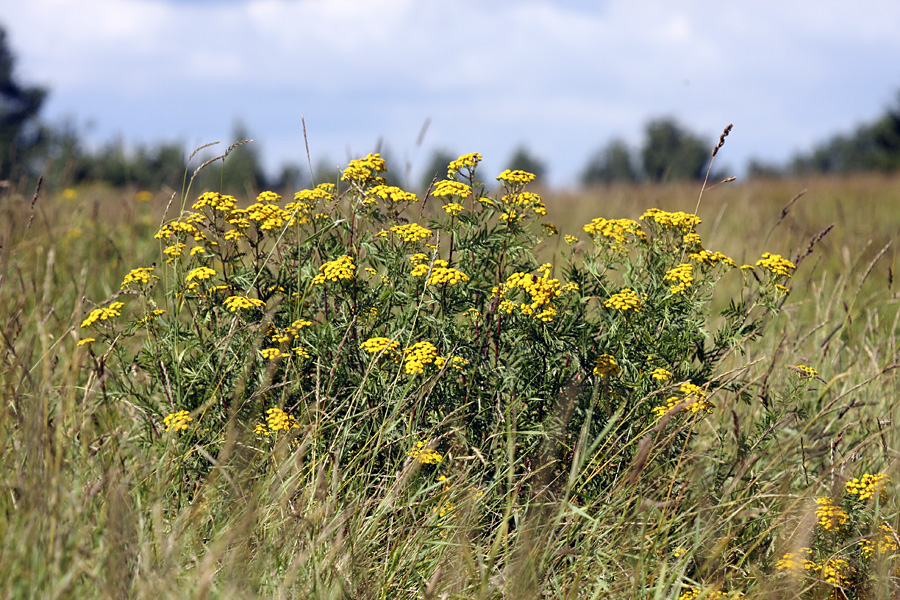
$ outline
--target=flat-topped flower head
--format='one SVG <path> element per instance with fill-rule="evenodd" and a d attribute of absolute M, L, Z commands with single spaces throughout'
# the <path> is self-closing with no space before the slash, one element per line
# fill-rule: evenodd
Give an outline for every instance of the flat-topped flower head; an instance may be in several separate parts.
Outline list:
<path fill-rule="evenodd" d="M 452 197 L 466 198 L 472 195 L 472 191 L 471 187 L 461 182 L 447 180 L 443 180 L 436 183 L 431 193 L 431 195 L 437 198 Z"/>
<path fill-rule="evenodd" d="M 692 271 L 693 267 L 690 263 L 683 263 L 669 270 L 664 277 L 664 281 L 671 281 L 676 283 L 670 289 L 670 293 L 674 295 L 684 294 L 687 288 L 691 287 L 694 280 Z"/>
<path fill-rule="evenodd" d="M 608 378 L 617 375 L 619 371 L 619 368 L 613 356 L 608 354 L 602 354 L 597 358 L 595 366 L 593 370 L 593 374 L 604 378 Z"/>
<path fill-rule="evenodd" d="M 99 321 L 104 321 L 121 316 L 120 310 L 124 307 L 124 302 L 119 301 L 111 303 L 109 306 L 92 310 L 88 316 L 81 324 L 81 328 L 85 328 L 90 326 Z"/>
<path fill-rule="evenodd" d="M 232 312 L 236 312 L 240 310 L 245 310 L 265 307 L 265 301 L 244 296 L 233 295 L 225 299 L 223 303 L 228 310 Z"/>
<path fill-rule="evenodd" d="M 679 230 L 684 234 L 692 232 L 702 221 L 698 216 L 681 211 L 673 212 L 664 211 L 657 208 L 650 208 L 639 219 L 643 221 L 650 221 L 656 224 L 664 230 L 673 229 Z"/>
<path fill-rule="evenodd" d="M 334 260 L 326 262 L 319 267 L 320 273 L 315 276 L 312 282 L 314 286 L 328 281 L 351 280 L 355 278 L 356 268 L 350 255 L 343 255 Z"/>
<path fill-rule="evenodd" d="M 482 160 L 483 158 L 481 154 L 476 152 L 462 155 L 449 163 L 447 175 L 449 179 L 454 179 L 463 168 L 468 169 L 470 175 L 472 174 L 477 166 Z"/>
<path fill-rule="evenodd" d="M 125 277 L 121 285 L 122 290 L 131 283 L 148 284 L 154 280 L 158 280 L 160 278 L 152 273 L 155 271 L 154 267 L 147 267 L 143 268 L 136 268 L 131 270 Z"/>
<path fill-rule="evenodd" d="M 370 153 L 364 158 L 351 160 L 347 168 L 342 172 L 341 181 L 348 181 L 365 182 L 376 178 L 374 174 L 386 171 L 385 161 L 379 153 L 374 154 Z"/>
<path fill-rule="evenodd" d="M 173 431 L 175 432 L 187 430 L 189 426 L 189 423 L 194 420 L 188 415 L 190 415 L 189 411 L 185 410 L 170 413 L 164 417 L 164 424 L 167 431 Z"/>
<path fill-rule="evenodd" d="M 761 259 L 756 262 L 756 266 L 760 266 L 776 276 L 782 276 L 788 278 L 792 277 L 792 274 L 796 267 L 792 262 L 784 258 L 778 254 L 772 254 L 767 252 L 763 254 Z"/>
<path fill-rule="evenodd" d="M 366 191 L 367 195 L 376 196 L 384 200 L 390 200 L 393 202 L 408 202 L 413 203 L 419 200 L 415 193 L 405 191 L 398 187 L 394 186 L 390 186 L 382 184 L 370 188 Z"/>
<path fill-rule="evenodd" d="M 405 242 L 417 242 L 433 236 L 433 232 L 430 230 L 421 226 L 416 223 L 408 223 L 410 224 L 394 226 L 389 230 Z"/>
<path fill-rule="evenodd" d="M 502 182 L 513 185 L 525 185 L 535 180 L 536 176 L 532 173 L 521 170 L 513 170 L 505 169 L 496 179 Z"/>
<path fill-rule="evenodd" d="M 626 288 L 615 294 L 605 301 L 604 306 L 607 308 L 611 308 L 622 312 L 626 312 L 630 311 L 639 312 L 643 309 L 643 305 L 636 292 L 630 289 Z"/>

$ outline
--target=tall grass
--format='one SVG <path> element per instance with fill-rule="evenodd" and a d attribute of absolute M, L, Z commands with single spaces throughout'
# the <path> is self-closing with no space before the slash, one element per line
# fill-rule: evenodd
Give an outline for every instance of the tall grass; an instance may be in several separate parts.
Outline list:
<path fill-rule="evenodd" d="M 218 442 L 161 434 L 159 419 L 135 396 L 121 393 L 123 378 L 137 389 L 149 385 L 145 369 L 74 344 L 83 315 L 117 293 L 130 267 L 165 260 L 151 241 L 170 199 L 163 196 L 146 205 L 102 189 L 82 189 L 75 200 L 44 191 L 34 205 L 30 194 L 5 196 L 0 267 L 0 328 L 5 366 L 0 372 L 4 403 L 0 423 L 4 471 L 0 481 L 0 588 L 5 597 L 220 597 L 677 598 L 687 594 L 759 597 L 895 597 L 896 589 L 891 551 L 836 589 L 813 572 L 797 578 L 775 568 L 784 553 L 810 546 L 834 556 L 852 554 L 873 523 L 898 527 L 896 493 L 898 304 L 893 282 L 894 248 L 898 224 L 889 211 L 900 185 L 896 179 L 869 178 L 723 185 L 703 195 L 703 238 L 741 263 L 772 247 L 799 257 L 819 231 L 835 225 L 798 267 L 790 294 L 764 336 L 730 355 L 716 375 L 716 386 L 730 389 L 707 417 L 679 422 L 665 418 L 638 436 L 611 423 L 577 445 L 583 460 L 554 454 L 550 427 L 524 467 L 516 446 L 531 433 L 504 426 L 493 429 L 490 455 L 460 441 L 465 426 L 452 411 L 433 425 L 445 454 L 441 481 L 433 467 L 408 458 L 387 465 L 382 457 L 406 454 L 395 434 L 410 418 L 390 395 L 358 406 L 361 422 L 330 423 L 327 402 L 309 410 L 300 428 L 266 446 L 230 417 Z M 579 233 L 583 224 L 598 216 L 637 218 L 648 208 L 692 210 L 696 188 L 674 187 L 609 188 L 590 195 L 545 196 L 545 203 L 560 231 Z M 851 514 L 854 529 L 840 536 L 816 530 L 815 497 L 842 496 L 844 481 L 868 472 L 889 474 L 888 494 Z M 574 383 L 546 406 L 547 422 L 565 422 L 581 389 Z M 584 493 L 595 479 L 616 474 L 595 496 Z M 790 365 L 810 365 L 822 379 L 805 379 Z M 782 215 L 782 210 L 803 187 L 808 192 Z M 375 422 L 365 415 L 392 415 Z"/>

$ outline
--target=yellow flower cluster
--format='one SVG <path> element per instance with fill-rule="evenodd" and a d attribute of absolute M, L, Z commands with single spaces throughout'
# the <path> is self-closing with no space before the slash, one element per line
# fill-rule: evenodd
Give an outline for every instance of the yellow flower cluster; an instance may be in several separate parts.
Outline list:
<path fill-rule="evenodd" d="M 807 546 L 795 552 L 785 553 L 775 566 L 777 570 L 790 573 L 796 577 L 802 576 L 805 572 L 820 573 L 825 582 L 837 588 L 842 586 L 849 580 L 852 570 L 846 559 L 839 557 L 834 557 L 821 564 L 815 562 L 809 558 L 811 551 Z"/>
<path fill-rule="evenodd" d="M 426 365 L 434 363 L 439 356 L 437 349 L 434 345 L 427 341 L 421 341 L 404 350 L 404 368 L 407 374 L 412 375 L 423 373 Z"/>
<path fill-rule="evenodd" d="M 189 415 L 189 411 L 185 410 L 181 410 L 167 415 L 164 419 L 164 424 L 166 428 L 166 431 L 182 431 L 188 429 L 189 423 L 194 420 Z"/>
<path fill-rule="evenodd" d="M 606 378 L 614 376 L 618 374 L 619 368 L 613 356 L 608 354 L 604 354 L 597 357 L 596 364 L 593 370 L 593 374 Z"/>
<path fill-rule="evenodd" d="M 642 309 L 642 303 L 636 292 L 630 289 L 626 288 L 615 294 L 605 301 L 604 306 L 624 312 L 631 310 L 639 313 Z"/>
<path fill-rule="evenodd" d="M 448 214 L 455 217 L 463 211 L 464 207 L 460 204 L 453 202 L 443 205 L 443 210 Z"/>
<path fill-rule="evenodd" d="M 408 224 L 391 227 L 390 231 L 399 237 L 405 242 L 416 242 L 428 238 L 432 236 L 432 231 L 419 225 L 416 223 L 410 223 Z"/>
<path fill-rule="evenodd" d="M 76 347 L 84 346 L 96 341 L 96 338 L 92 338 L 88 337 L 88 338 L 81 339 L 81 340 L 77 342 Z"/>
<path fill-rule="evenodd" d="M 399 343 L 389 338 L 383 337 L 374 337 L 368 339 L 360 344 L 361 349 L 371 354 L 379 354 L 383 352 L 389 354 L 393 354 L 399 346 Z"/>
<path fill-rule="evenodd" d="M 455 178 L 459 171 L 466 167 L 471 174 L 483 158 L 481 154 L 476 152 L 462 155 L 449 163 L 448 168 L 447 177 L 451 179 Z"/>
<path fill-rule="evenodd" d="M 535 180 L 535 175 L 526 171 L 518 170 L 513 170 L 505 169 L 496 179 L 508 184 L 524 185 Z"/>
<path fill-rule="evenodd" d="M 893 528 L 886 524 L 882 524 L 879 528 L 880 535 L 874 539 L 865 539 L 859 542 L 864 556 L 868 559 L 877 554 L 882 555 L 897 552 L 900 548 L 897 535 Z"/>
<path fill-rule="evenodd" d="M 756 266 L 763 267 L 776 276 L 783 276 L 789 278 L 792 276 L 792 272 L 796 269 L 796 266 L 788 260 L 777 254 L 772 254 L 767 252 L 763 254 L 761 259 L 756 262 Z"/>
<path fill-rule="evenodd" d="M 606 219 L 601 217 L 593 219 L 590 223 L 584 225 L 583 230 L 597 240 L 598 236 L 616 242 L 611 246 L 611 250 L 624 252 L 626 243 L 637 239 L 646 240 L 646 235 L 640 227 L 639 223 L 630 219 Z"/>
<path fill-rule="evenodd" d="M 464 273 L 454 268 L 450 267 L 448 262 L 437 258 L 431 268 L 431 273 L 425 285 L 433 285 L 443 283 L 447 283 L 454 285 L 460 282 L 468 282 L 470 278 Z M 429 264 L 424 262 L 415 265 L 410 274 L 415 277 L 421 277 L 429 273 Z"/>
<path fill-rule="evenodd" d="M 695 413 L 702 411 L 710 413 L 715 406 L 707 400 L 706 394 L 699 386 L 686 382 L 681 384 L 680 390 L 684 397 L 672 396 L 667 398 L 665 404 L 653 408 L 652 412 L 660 418 L 678 405 L 684 402 L 689 402 L 680 410 Z"/>
<path fill-rule="evenodd" d="M 671 377 L 672 373 L 664 368 L 655 368 L 650 374 L 652 378 L 663 382 L 667 382 Z"/>
<path fill-rule="evenodd" d="M 266 335 L 275 342 L 282 343 L 286 343 L 297 337 L 299 330 L 305 327 L 311 327 L 313 323 L 311 321 L 303 319 L 297 319 L 287 327 L 281 330 L 271 324 Z"/>
<path fill-rule="evenodd" d="M 277 348 L 265 348 L 260 350 L 262 357 L 267 360 L 274 360 L 282 356 L 282 352 Z"/>
<path fill-rule="evenodd" d="M 785 571 L 797 574 L 801 573 L 805 570 L 817 572 L 821 567 L 809 558 L 812 550 L 808 547 L 799 548 L 797 552 L 787 552 L 775 563 L 775 568 L 780 571 Z"/>
<path fill-rule="evenodd" d="M 736 268 L 736 263 L 730 258 L 720 252 L 712 252 L 702 249 L 698 252 L 689 254 L 690 259 L 706 265 L 713 266 L 719 263 L 725 264 Z"/>
<path fill-rule="evenodd" d="M 461 182 L 447 180 L 443 180 L 436 183 L 431 193 L 431 195 L 437 198 L 458 196 L 460 198 L 466 198 L 472 195 L 472 191 L 471 187 Z"/>
<path fill-rule="evenodd" d="M 819 376 L 818 371 L 814 368 L 810 367 L 806 365 L 791 365 L 787 367 L 794 371 L 799 372 L 800 376 L 804 379 L 813 379 Z"/>
<path fill-rule="evenodd" d="M 385 185 L 382 184 L 371 188 L 366 193 L 382 198 L 384 200 L 389 199 L 394 202 L 418 202 L 418 196 L 414 193 L 405 191 L 398 187 Z"/>
<path fill-rule="evenodd" d="M 233 196 L 220 194 L 216 192 L 205 192 L 199 196 L 198 200 L 191 206 L 195 210 L 199 210 L 207 206 L 219 211 L 226 212 L 232 211 L 236 205 L 236 200 Z"/>
<path fill-rule="evenodd" d="M 257 197 L 257 202 L 261 203 L 274 202 L 279 202 L 282 200 L 282 196 L 272 191 L 264 191 L 259 193 Z"/>
<path fill-rule="evenodd" d="M 288 211 L 270 203 L 256 203 L 244 209 L 240 209 L 232 211 L 229 216 L 228 221 L 236 226 L 240 228 L 245 224 L 244 220 L 256 223 L 260 230 L 269 230 L 280 229 L 286 225 L 294 225 L 296 221 Z"/>
<path fill-rule="evenodd" d="M 691 247 L 697 247 L 701 246 L 702 242 L 701 236 L 695 232 L 691 232 L 683 235 L 682 242 L 684 246 Z"/>
<path fill-rule="evenodd" d="M 540 277 L 522 272 L 513 273 L 502 286 L 494 288 L 493 295 L 503 298 L 499 308 L 506 313 L 510 313 L 517 309 L 525 315 L 530 315 L 534 318 L 546 322 L 552 321 L 557 311 L 551 302 L 565 291 L 573 289 L 571 284 L 563 288 L 559 280 L 550 278 L 552 264 L 546 263 L 539 268 Z M 531 302 L 525 301 L 518 304 L 504 297 L 517 289 L 523 289 L 528 295 Z"/>
<path fill-rule="evenodd" d="M 355 266 L 351 257 L 347 255 L 343 255 L 332 261 L 328 261 L 321 265 L 319 269 L 320 273 L 315 276 L 312 282 L 313 285 L 321 284 L 327 281 L 351 280 L 355 278 Z"/>
<path fill-rule="evenodd" d="M 559 233 L 557 227 L 551 223 L 541 223 L 541 227 L 545 230 L 546 235 L 551 236 L 558 235 Z"/>
<path fill-rule="evenodd" d="M 370 153 L 364 158 L 360 159 L 351 160 L 347 168 L 342 172 L 341 181 L 350 181 L 365 182 L 373 178 L 377 172 L 386 172 L 385 160 L 378 153 L 374 154 Z"/>
<path fill-rule="evenodd" d="M 230 296 L 225 299 L 223 304 L 229 311 L 236 312 L 241 309 L 264 308 L 265 306 L 265 302 L 261 300 L 242 296 Z"/>
<path fill-rule="evenodd" d="M 155 239 L 169 239 L 172 237 L 182 234 L 191 235 L 196 239 L 197 237 L 202 235 L 193 224 L 179 221 L 176 220 L 164 225 L 154 236 Z"/>
<path fill-rule="evenodd" d="M 154 310 L 135 322 L 136 325 L 140 325 L 151 322 L 158 318 L 162 315 L 166 313 L 166 311 L 161 309 Z"/>
<path fill-rule="evenodd" d="M 200 280 L 207 280 L 215 276 L 217 272 L 213 269 L 208 267 L 197 267 L 199 268 L 192 269 L 185 278 L 185 281 Z"/>
<path fill-rule="evenodd" d="M 678 600 L 695 600 L 701 596 L 705 599 L 715 600 L 728 598 L 727 594 L 719 590 L 703 590 L 700 588 L 691 588 L 679 596 Z"/>
<path fill-rule="evenodd" d="M 831 559 L 821 565 L 821 573 L 825 582 L 836 588 L 841 588 L 850 578 L 852 574 L 852 570 L 847 561 L 842 558 L 836 557 Z"/>
<path fill-rule="evenodd" d="M 643 221 L 650 219 L 665 230 L 670 229 L 677 229 L 685 233 L 693 232 L 694 228 L 702 222 L 698 216 L 680 211 L 674 212 L 669 212 L 656 208 L 650 208 L 639 219 Z"/>
<path fill-rule="evenodd" d="M 443 368 L 445 364 L 449 361 L 451 367 L 457 370 L 462 370 L 464 366 L 469 364 L 469 361 L 462 357 L 456 356 L 452 356 L 448 358 L 442 357 L 440 356 L 435 359 L 434 363 L 437 368 Z"/>
<path fill-rule="evenodd" d="M 177 258 L 181 257 L 186 246 L 182 243 L 177 243 L 166 247 L 163 251 L 164 254 L 168 256 L 167 263 L 172 263 Z"/>
<path fill-rule="evenodd" d="M 120 287 L 123 289 L 129 284 L 135 282 L 142 284 L 149 284 L 154 279 L 159 279 L 159 277 L 153 274 L 154 268 L 152 267 L 145 268 L 136 268 L 131 270 L 125 277 Z"/>
<path fill-rule="evenodd" d="M 108 307 L 93 309 L 86 319 L 82 322 L 80 327 L 83 328 L 89 327 L 98 321 L 103 321 L 121 316 L 120 310 L 124 307 L 124 303 L 120 301 L 111 303 Z"/>
<path fill-rule="evenodd" d="M 443 456 L 435 450 L 426 447 L 426 441 L 417 441 L 414 448 L 407 452 L 407 456 L 409 456 L 421 464 L 435 464 L 440 462 L 443 458 Z"/>
<path fill-rule="evenodd" d="M 679 282 L 670 287 L 670 293 L 674 295 L 680 294 L 684 294 L 687 288 L 692 286 L 694 280 L 692 273 L 693 266 L 689 263 L 683 263 L 667 271 L 664 280 L 667 281 Z"/>
<path fill-rule="evenodd" d="M 302 190 L 294 194 L 294 201 L 300 203 L 306 204 L 310 210 L 320 201 L 329 201 L 334 199 L 335 184 L 331 183 L 323 183 L 310 190 Z M 291 207 L 289 203 L 286 208 Z"/>
<path fill-rule="evenodd" d="M 547 213 L 546 208 L 539 194 L 528 192 L 519 192 L 519 193 L 504 195 L 501 200 L 507 212 L 516 212 L 513 207 L 532 210 L 536 215 L 546 216 Z"/>
<path fill-rule="evenodd" d="M 565 242 L 568 244 L 574 244 L 578 242 L 579 241 L 577 237 L 573 235 L 567 234 L 564 237 Z"/>
<path fill-rule="evenodd" d="M 266 411 L 267 415 L 265 424 L 260 423 L 255 426 L 254 433 L 261 435 L 270 435 L 279 431 L 287 431 L 293 429 L 299 429 L 300 427 L 295 418 L 291 415 L 279 408 L 271 408 Z"/>
<path fill-rule="evenodd" d="M 854 478 L 846 482 L 845 487 L 846 491 L 851 494 L 857 496 L 860 501 L 864 501 L 879 494 L 882 499 L 886 499 L 885 485 L 889 482 L 888 476 L 883 473 L 870 474 L 866 473 L 860 478 Z"/>
<path fill-rule="evenodd" d="M 834 504 L 830 497 L 820 497 L 815 500 L 817 506 L 815 513 L 818 524 L 823 527 L 826 531 L 830 531 L 838 529 L 849 521 L 849 515 L 839 506 Z"/>

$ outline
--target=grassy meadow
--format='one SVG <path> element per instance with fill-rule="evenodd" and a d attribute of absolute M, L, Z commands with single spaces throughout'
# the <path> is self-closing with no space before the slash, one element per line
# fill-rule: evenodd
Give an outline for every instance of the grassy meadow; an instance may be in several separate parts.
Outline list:
<path fill-rule="evenodd" d="M 338 186 L 285 198 L 208 196 L 99 189 L 3 191 L 0 199 L 0 332 L 2 343 L 0 434 L 0 596 L 62 598 L 900 598 L 900 503 L 897 266 L 900 177 L 870 176 L 724 183 L 701 192 L 697 183 L 613 187 L 587 191 L 542 191 L 521 174 L 477 174 L 501 192 L 479 192 L 472 163 L 457 165 L 461 187 L 414 200 L 377 183 L 380 165 L 370 157 L 350 164 Z M 781 255 L 786 262 L 758 264 L 764 252 Z M 597 217 L 618 221 L 583 229 Z"/>

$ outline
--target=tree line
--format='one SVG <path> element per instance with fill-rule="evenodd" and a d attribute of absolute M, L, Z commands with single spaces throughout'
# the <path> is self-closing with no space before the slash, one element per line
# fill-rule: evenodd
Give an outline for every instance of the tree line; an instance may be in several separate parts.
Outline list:
<path fill-rule="evenodd" d="M 73 124 L 51 126 L 40 119 L 40 111 L 49 92 L 44 88 L 19 82 L 15 72 L 15 56 L 8 46 L 5 31 L 0 25 L 0 182 L 7 186 L 19 186 L 41 175 L 49 185 L 63 187 L 91 181 L 118 187 L 157 189 L 163 185 L 179 190 L 185 175 L 186 152 L 181 142 L 165 142 L 126 149 L 121 141 L 113 141 L 90 150 Z M 705 176 L 713 141 L 693 132 L 672 117 L 660 117 L 646 123 L 641 144 L 635 149 L 621 139 L 613 139 L 590 156 L 580 174 L 580 183 L 585 186 L 607 185 L 617 183 L 661 182 L 701 179 Z M 892 172 L 900 170 L 900 93 L 895 105 L 874 121 L 860 126 L 849 135 L 838 135 L 780 165 L 754 160 L 748 164 L 749 177 L 820 173 Z M 276 176 L 266 175 L 255 147 L 248 143 L 227 156 L 227 169 L 217 164 L 203 172 L 198 185 L 234 193 L 257 189 L 296 189 L 333 178 L 337 168 L 321 160 L 312 172 L 296 164 L 286 164 Z M 524 146 L 517 148 L 505 166 L 535 173 L 539 178 L 547 172 L 546 164 Z M 419 185 L 424 189 L 435 179 L 445 176 L 447 164 L 458 156 L 447 151 L 435 151 L 428 162 Z M 233 133 L 236 140 L 249 138 L 245 129 L 238 125 Z M 402 184 L 398 174 L 390 174 L 394 184 Z"/>

